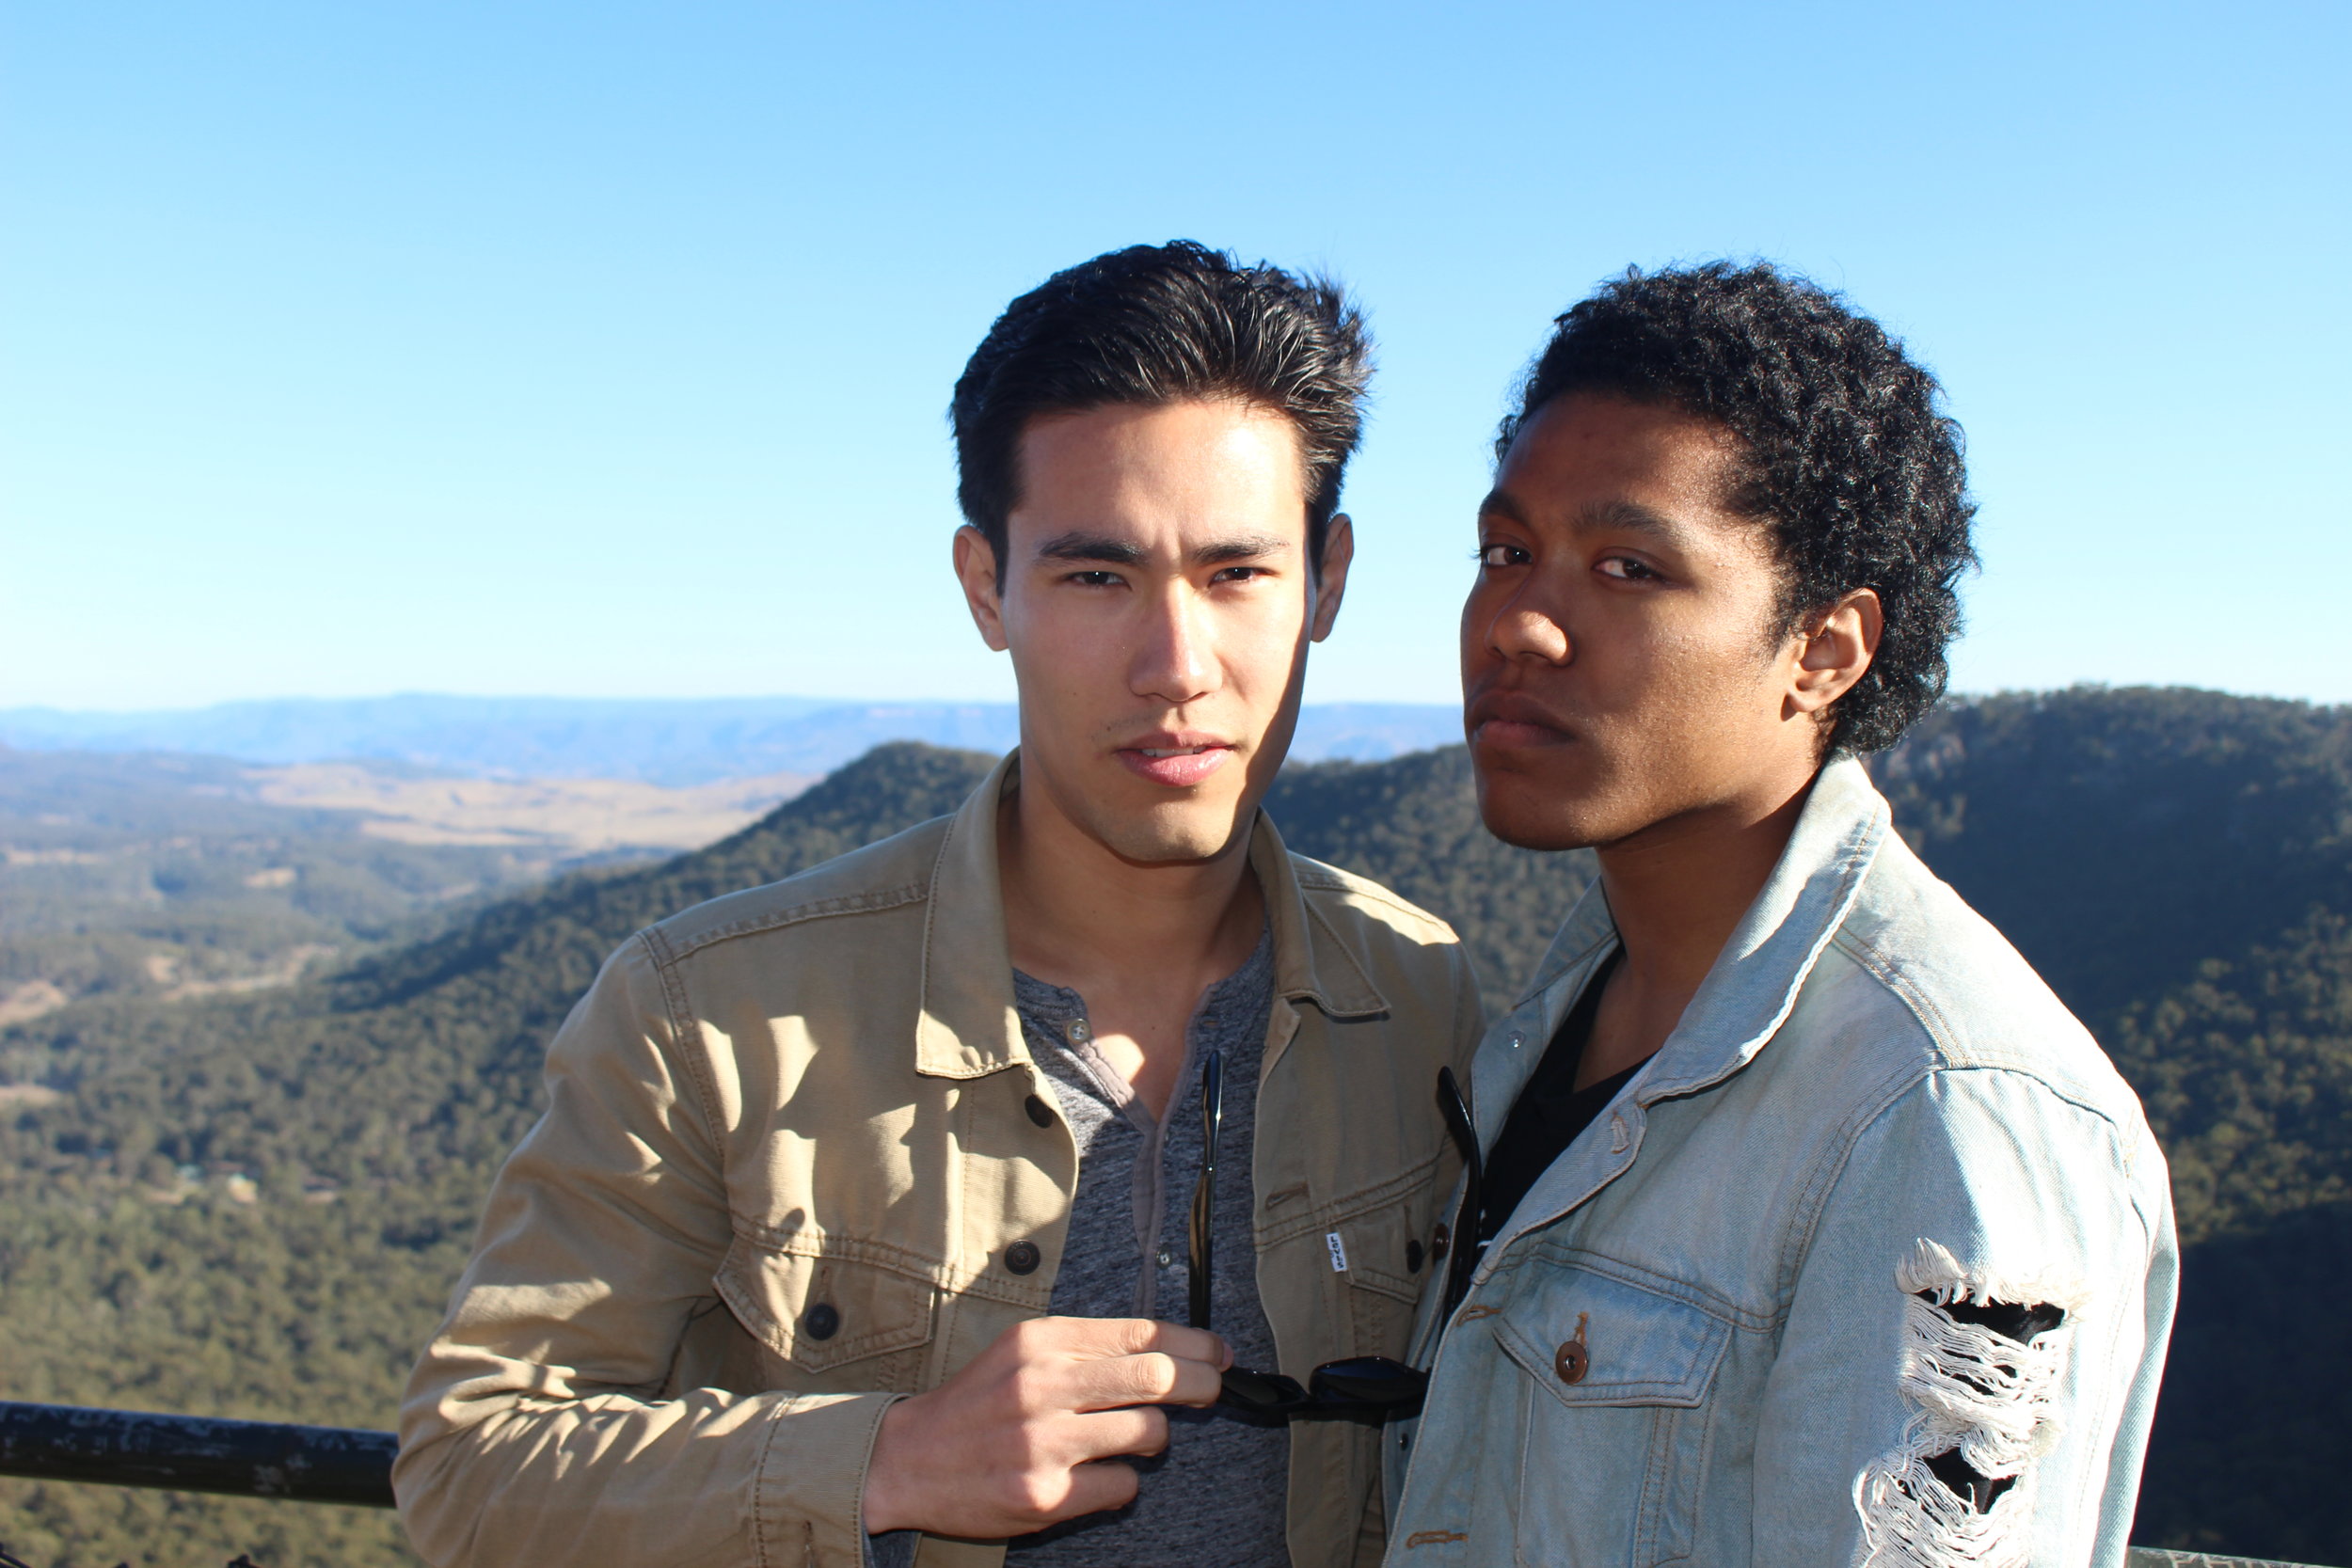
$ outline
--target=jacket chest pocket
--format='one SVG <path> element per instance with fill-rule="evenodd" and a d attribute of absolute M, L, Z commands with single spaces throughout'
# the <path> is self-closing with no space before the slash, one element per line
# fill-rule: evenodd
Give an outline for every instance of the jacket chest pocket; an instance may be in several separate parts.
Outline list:
<path fill-rule="evenodd" d="M 1309 1249 L 1324 1252 L 1343 1289 L 1350 1338 L 1343 1354 L 1405 1356 L 1424 1279 L 1428 1278 L 1427 1243 L 1420 1240 L 1419 1210 L 1427 1208 L 1426 1202 L 1394 1202 L 1325 1225 L 1310 1239 Z"/>
<path fill-rule="evenodd" d="M 1518 1502 L 1520 1554 L 1527 1563 L 1629 1564 L 1640 1568 L 1688 1559 L 1693 1548 L 1696 1498 L 1708 1433 L 1708 1393 L 1731 1340 L 1731 1324 L 1693 1304 L 1616 1276 L 1556 1263 L 1524 1271 L 1519 1287 L 1491 1318 L 1490 1330 L 1528 1386 Z"/>
<path fill-rule="evenodd" d="M 801 1392 L 917 1391 L 933 1331 L 939 1291 L 930 1279 L 895 1268 L 836 1254 L 811 1255 L 790 1252 L 738 1236 L 715 1280 L 719 1294 L 740 1325 L 773 1359 L 774 1385 Z"/>

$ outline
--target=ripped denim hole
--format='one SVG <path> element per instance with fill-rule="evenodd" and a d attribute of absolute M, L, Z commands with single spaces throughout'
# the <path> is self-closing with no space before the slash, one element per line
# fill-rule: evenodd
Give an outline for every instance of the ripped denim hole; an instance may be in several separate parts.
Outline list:
<path fill-rule="evenodd" d="M 2052 1403 L 2074 1332 L 2068 1321 L 2085 1293 L 2072 1282 L 2004 1275 L 1963 1266 L 1948 1249 L 1923 1238 L 1895 1270 L 1897 1287 L 1906 1295 L 1899 1386 L 1912 1413 L 1899 1447 L 1872 1462 L 1855 1480 L 1854 1499 L 1869 1549 L 1866 1562 L 1896 1568 L 2024 1568 L 2029 1544 L 2034 1460 L 2050 1451 L 2060 1434 Z"/>

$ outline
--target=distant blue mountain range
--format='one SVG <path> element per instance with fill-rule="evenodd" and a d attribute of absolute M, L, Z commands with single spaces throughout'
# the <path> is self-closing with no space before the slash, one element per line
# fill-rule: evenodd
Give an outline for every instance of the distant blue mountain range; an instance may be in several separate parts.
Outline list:
<path fill-rule="evenodd" d="M 777 772 L 825 773 L 882 742 L 903 738 L 998 752 L 1012 746 L 1018 733 L 1012 704 L 866 704 L 798 697 L 686 700 L 494 698 L 409 694 L 368 699 L 288 699 L 230 703 L 199 709 L 130 713 L 75 712 L 43 708 L 0 709 L 0 745 L 25 750 L 199 752 L 270 765 L 362 759 L 476 776 L 628 778 L 675 786 Z M 1461 739 L 1459 709 L 1450 705 L 1331 704 L 1308 705 L 1302 714 L 1292 754 L 1303 760 L 1377 760 Z"/>

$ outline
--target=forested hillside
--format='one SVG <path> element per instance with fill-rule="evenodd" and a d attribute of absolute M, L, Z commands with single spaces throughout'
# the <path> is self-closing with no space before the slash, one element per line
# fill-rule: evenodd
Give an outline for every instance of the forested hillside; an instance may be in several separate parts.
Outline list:
<path fill-rule="evenodd" d="M 539 879 L 551 867 L 501 848 L 463 844 L 407 844 L 368 834 L 353 813 L 278 807 L 260 800 L 241 766 L 214 757 L 13 752 L 0 747 L 0 1024 L 46 1010 L 80 995 L 188 995 L 286 980 L 337 950 L 392 938 L 406 922 L 475 894 Z"/>
<path fill-rule="evenodd" d="M 88 997 L 187 997 L 286 985 L 304 973 L 437 929 L 465 910 L 572 869 L 664 859 L 752 822 L 811 780 L 783 775 L 677 791 L 628 781 L 466 780 L 395 763 L 260 768 L 214 755 L 14 751 L 0 745 L 0 1026 Z M 21 1070 L 0 1056 L 0 1084 Z"/>
<path fill-rule="evenodd" d="M 0 1035 L 5 1058 L 62 1098 L 0 1108 L 0 1396 L 388 1426 L 397 1385 L 461 1262 L 484 1184 L 537 1110 L 539 1053 L 604 953 L 632 928 L 707 895 L 778 877 L 954 806 L 987 766 L 973 754 L 894 745 L 876 751 L 734 839 L 646 871 L 578 876 L 491 908 L 449 934 L 280 992 L 175 1004 L 87 1002 Z M 2323 1505 L 2349 1457 L 2332 1393 L 2352 1371 L 2331 1308 L 2345 1296 L 2352 1166 L 2352 747 L 2344 712 L 2173 691 L 2082 691 L 1962 705 L 1936 717 L 1880 769 L 1903 826 L 1937 868 L 2004 926 L 2090 1022 L 2141 1088 L 2176 1164 L 2190 1255 L 2182 1324 L 2138 1538 L 2352 1564 L 2352 1528 Z M 1270 804 L 1293 847 L 1377 878 L 1456 922 L 1498 993 L 1518 983 L 1590 871 L 1588 858 L 1510 851 L 1478 829 L 1464 753 L 1454 749 L 1379 763 L 1294 768 Z M 0 1481 L 0 1541 L 36 1565 L 213 1564 L 246 1549 L 262 1565 L 405 1563 L 389 1518 L 349 1511 Z"/>

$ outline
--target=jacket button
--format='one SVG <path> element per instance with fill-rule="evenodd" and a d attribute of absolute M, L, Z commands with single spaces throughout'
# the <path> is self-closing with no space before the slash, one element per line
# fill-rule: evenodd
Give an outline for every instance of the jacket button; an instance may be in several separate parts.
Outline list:
<path fill-rule="evenodd" d="M 1055 1122 L 1055 1114 L 1041 1097 L 1033 1094 L 1025 1098 L 1025 1108 L 1030 1120 L 1040 1128 L 1050 1128 Z"/>
<path fill-rule="evenodd" d="M 836 1333 L 841 1323 L 838 1310 L 829 1303 L 818 1303 L 808 1309 L 803 1321 L 803 1328 L 807 1337 L 819 1341 L 829 1339 Z"/>
<path fill-rule="evenodd" d="M 1586 1345 L 1580 1338 L 1563 1342 L 1558 1348 L 1555 1356 L 1555 1372 L 1564 1383 L 1573 1385 L 1581 1382 L 1585 1376 L 1589 1368 L 1589 1356 Z"/>
<path fill-rule="evenodd" d="M 1446 1257 L 1450 1248 L 1450 1229 L 1446 1225 L 1440 1224 L 1434 1230 L 1429 1256 L 1433 1261 L 1441 1260 Z"/>
<path fill-rule="evenodd" d="M 1406 1250 L 1406 1264 L 1408 1274 L 1418 1273 L 1422 1261 L 1423 1250 L 1422 1243 L 1417 1239 L 1407 1240 Z"/>
<path fill-rule="evenodd" d="M 1019 1275 L 1025 1275 L 1034 1272 L 1041 1262 L 1041 1252 L 1033 1243 L 1025 1240 L 1012 1243 L 1005 1251 L 1004 1261 L 1008 1271 Z"/>

